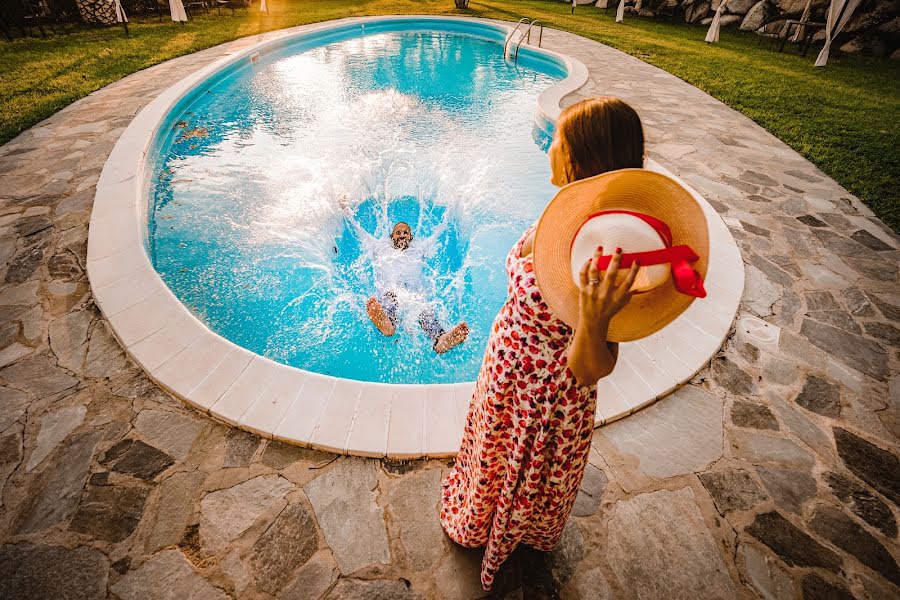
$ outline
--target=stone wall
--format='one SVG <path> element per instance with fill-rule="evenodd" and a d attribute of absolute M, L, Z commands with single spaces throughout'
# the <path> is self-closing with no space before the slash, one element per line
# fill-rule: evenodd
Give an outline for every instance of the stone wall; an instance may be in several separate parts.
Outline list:
<path fill-rule="evenodd" d="M 833 46 L 842 52 L 900 59 L 900 0 L 863 0 Z M 806 6 L 807 0 L 731 0 L 727 6 L 720 22 L 723 27 L 735 27 L 745 31 L 755 31 L 761 34 L 772 35 L 781 31 L 785 19 L 798 19 Z M 664 13 L 674 8 L 676 17 L 687 22 L 708 25 L 721 0 L 671 0 L 659 2 L 650 0 L 639 0 L 636 7 L 627 6 L 626 11 L 647 16 Z M 830 0 L 812 0 L 810 21 L 824 22 Z M 608 2 L 612 5 L 616 0 L 598 0 L 595 5 L 599 8 L 605 8 Z M 824 41 L 824 29 L 817 32 L 813 39 L 817 42 Z M 647 9 L 651 5 L 657 8 Z"/>

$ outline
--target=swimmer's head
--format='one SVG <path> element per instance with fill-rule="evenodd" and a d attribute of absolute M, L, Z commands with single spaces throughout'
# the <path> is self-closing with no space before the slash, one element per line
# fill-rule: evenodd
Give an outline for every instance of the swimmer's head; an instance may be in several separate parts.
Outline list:
<path fill-rule="evenodd" d="M 390 238 L 393 245 L 396 249 L 404 250 L 408 248 L 414 237 L 410 227 L 406 222 L 398 222 L 394 227 Z"/>

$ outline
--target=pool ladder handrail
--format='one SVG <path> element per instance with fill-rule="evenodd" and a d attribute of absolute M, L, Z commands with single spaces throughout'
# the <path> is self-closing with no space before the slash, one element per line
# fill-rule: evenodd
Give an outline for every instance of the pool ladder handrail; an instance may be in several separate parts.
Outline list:
<path fill-rule="evenodd" d="M 525 41 L 530 44 L 530 34 L 531 30 L 535 25 L 539 25 L 538 36 L 538 47 L 541 47 L 542 42 L 543 24 L 538 20 L 531 20 L 524 16 L 517 24 L 505 41 L 503 55 L 506 59 L 508 50 L 508 46 L 515 34 L 523 24 L 527 23 L 528 27 L 524 34 L 522 34 L 517 43 L 514 55 L 514 62 L 518 61 L 517 60 L 519 49 L 523 41 Z"/>

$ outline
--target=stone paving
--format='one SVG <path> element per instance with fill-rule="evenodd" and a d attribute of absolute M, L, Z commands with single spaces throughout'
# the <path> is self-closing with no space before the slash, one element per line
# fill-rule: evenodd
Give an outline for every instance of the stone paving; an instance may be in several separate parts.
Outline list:
<path fill-rule="evenodd" d="M 615 94 L 635 104 L 645 121 L 652 156 L 704 194 L 727 221 L 743 253 L 748 281 L 738 325 L 720 353 L 688 386 L 635 415 L 598 430 L 582 490 L 560 546 L 549 555 L 519 549 L 498 576 L 496 598 L 896 598 L 900 592 L 898 532 L 900 404 L 900 303 L 898 238 L 840 186 L 746 118 L 672 76 L 609 48 L 556 30 L 545 32 L 546 46 L 574 55 L 590 67 L 591 81 L 578 95 Z M 137 111 L 170 83 L 235 48 L 259 41 L 251 37 L 141 71 L 75 103 L 0 148 L 0 551 L 0 598 L 478 598 L 480 552 L 451 545 L 437 523 L 439 484 L 449 467 L 448 461 L 395 462 L 347 458 L 272 442 L 215 422 L 158 389 L 128 360 L 98 315 L 84 272 L 87 229 L 95 183 L 114 142 Z"/>

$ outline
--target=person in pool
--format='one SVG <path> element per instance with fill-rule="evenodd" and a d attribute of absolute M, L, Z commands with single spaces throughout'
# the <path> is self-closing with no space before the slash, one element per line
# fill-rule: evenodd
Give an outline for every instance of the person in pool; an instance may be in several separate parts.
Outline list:
<path fill-rule="evenodd" d="M 410 247 L 414 237 L 410 226 L 404 222 L 398 222 L 394 227 L 390 236 L 391 248 L 385 255 L 377 258 L 375 265 L 376 281 L 387 290 L 378 297 L 371 297 L 367 302 L 367 312 L 371 321 L 382 334 L 389 337 L 395 334 L 399 305 L 398 293 L 401 289 L 405 292 L 417 293 L 421 291 L 423 275 L 422 270 L 423 259 L 421 253 Z M 441 325 L 433 309 L 427 308 L 419 313 L 418 322 L 424 332 L 432 341 L 434 350 L 439 353 L 443 353 L 463 342 L 468 335 L 468 327 L 464 321 L 448 331 Z"/>

